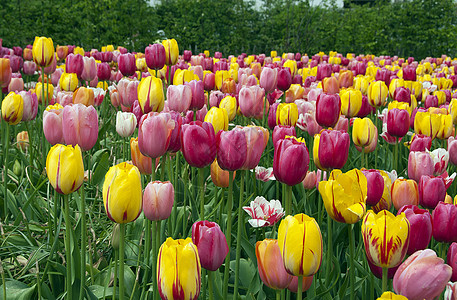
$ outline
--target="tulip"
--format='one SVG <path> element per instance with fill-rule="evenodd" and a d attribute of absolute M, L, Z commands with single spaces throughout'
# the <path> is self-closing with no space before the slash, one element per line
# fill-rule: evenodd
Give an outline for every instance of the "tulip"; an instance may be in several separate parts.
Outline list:
<path fill-rule="evenodd" d="M 215 86 L 215 74 L 211 72 L 207 71 L 204 72 L 209 72 L 205 74 L 203 79 L 204 87 L 205 90 L 208 91 L 214 90 Z"/>
<path fill-rule="evenodd" d="M 37 67 L 35 62 L 31 61 L 25 61 L 23 65 L 23 70 L 24 74 L 29 75 L 29 76 L 34 74 L 36 70 Z M 0 77 L 0 85 L 3 80 Z M 4 70 L 1 67 L 0 68 L 0 69 Z M 1 77 L 1 72 L 0 75 Z M 1 58 L 0 60 L 1 62 Z"/>
<path fill-rule="evenodd" d="M 62 133 L 66 144 L 79 145 L 83 151 L 90 150 L 95 144 L 98 138 L 98 115 L 94 107 L 92 106 L 87 107 L 82 104 L 76 104 L 72 105 L 68 105 L 64 107 L 62 115 Z"/>
<path fill-rule="evenodd" d="M 256 126 L 247 126 L 241 128 L 245 134 L 246 138 L 247 146 L 246 160 L 242 168 L 243 169 L 254 169 L 258 164 L 260 160 L 262 154 L 267 144 L 269 136 L 269 132 L 265 128 Z"/>
<path fill-rule="evenodd" d="M 365 214 L 366 208 L 365 198 L 367 194 L 367 180 L 361 171 L 354 169 L 346 173 L 343 173 L 337 169 L 332 171 L 328 181 L 320 181 L 318 188 L 324 202 L 324 205 L 329 216 L 334 220 L 342 223 L 353 224 L 359 221 Z"/>
<path fill-rule="evenodd" d="M 409 244 L 410 226 L 408 221 L 404 213 L 397 216 L 395 216 L 387 210 L 383 210 L 377 214 L 370 210 L 369 210 L 365 216 L 362 225 L 362 234 L 367 257 L 374 265 L 384 268 L 391 268 L 400 264 L 405 256 Z"/>
<path fill-rule="evenodd" d="M 82 65 L 84 66 L 83 69 L 81 76 L 80 76 L 82 80 L 87 81 L 92 81 L 97 75 L 97 68 L 95 60 L 93 57 L 84 57 L 83 60 L 84 64 Z"/>
<path fill-rule="evenodd" d="M 46 140 L 52 145 L 60 143 L 64 143 L 62 124 L 62 120 L 64 107 L 58 103 L 50 106 L 49 105 L 43 113 L 43 130 Z"/>
<path fill-rule="evenodd" d="M 61 90 L 74 92 L 73 91 L 77 88 L 78 83 L 78 79 L 76 74 L 74 73 L 63 73 L 60 77 L 59 83 Z M 38 93 L 38 91 L 36 88 L 37 96 L 39 96 L 40 98 L 41 93 Z"/>
<path fill-rule="evenodd" d="M 0 58 L 0 87 L 7 87 L 9 84 L 11 80 L 12 72 L 12 70 L 10 66 L 10 60 L 6 58 Z"/>
<path fill-rule="evenodd" d="M 152 111 L 155 112 L 159 112 L 163 110 L 164 104 L 164 96 L 162 83 L 161 79 L 150 76 L 149 77 L 143 78 L 139 84 L 137 89 L 138 93 L 138 99 L 142 110 L 144 114 L 146 114 Z"/>
<path fill-rule="evenodd" d="M 451 136 L 453 129 L 452 116 L 450 115 L 441 115 L 440 122 L 440 124 L 436 137 L 442 140 L 444 140 Z"/>
<path fill-rule="evenodd" d="M 23 98 L 21 94 L 17 94 L 14 92 L 10 92 L 3 100 L 1 104 L 1 111 L 2 117 L 4 121 L 11 125 L 16 125 L 22 120 L 24 111 L 24 103 Z"/>
<path fill-rule="evenodd" d="M 192 95 L 192 99 L 190 104 L 189 109 L 194 110 L 200 110 L 205 104 L 204 85 L 202 81 L 200 80 L 191 80 L 190 82 L 186 82 L 185 85 L 189 86 L 191 89 Z"/>
<path fill-rule="evenodd" d="M 68 46 L 61 46 L 57 45 L 56 48 L 56 54 L 59 60 L 63 60 L 67 57 L 69 49 Z"/>
<path fill-rule="evenodd" d="M 218 164 L 216 158 L 211 165 L 210 169 L 211 177 L 211 178 L 213 182 L 216 186 L 221 187 L 227 188 L 229 185 L 229 171 L 224 170 L 220 168 Z M 234 172 L 232 180 L 233 179 L 235 178 L 235 173 L 237 172 Z"/>
<path fill-rule="evenodd" d="M 294 137 L 288 137 L 279 141 L 274 146 L 274 154 L 273 167 L 275 178 L 279 181 L 288 185 L 292 186 L 302 182 L 306 175 L 309 165 L 309 157 L 308 150 L 303 140 L 304 139 L 298 139 Z"/>
<path fill-rule="evenodd" d="M 341 169 L 345 164 L 347 160 L 349 151 L 349 145 L 350 145 L 348 133 L 336 130 L 325 130 L 318 134 L 314 135 L 313 155 L 314 161 L 316 166 L 321 170 L 332 169 Z"/>
<path fill-rule="evenodd" d="M 388 89 L 386 84 L 382 81 L 376 81 L 371 83 L 368 89 L 368 99 L 370 104 L 375 107 L 379 107 L 384 105 L 387 99 L 388 93 Z"/>
<path fill-rule="evenodd" d="M 118 59 L 118 63 L 119 69 L 123 76 L 130 76 L 134 74 L 136 70 L 135 55 L 131 53 L 127 53 L 125 54 L 121 54 Z"/>
<path fill-rule="evenodd" d="M 213 125 L 214 133 L 217 134 L 220 130 L 224 131 L 228 130 L 228 125 L 229 121 L 228 117 L 227 112 L 226 110 L 222 108 L 212 107 L 205 116 L 204 121 L 212 124 Z"/>
<path fill-rule="evenodd" d="M 409 89 L 405 87 L 401 86 L 396 88 L 393 94 L 393 99 L 400 102 L 404 102 L 409 104 L 410 106 L 411 104 L 411 93 Z"/>
<path fill-rule="evenodd" d="M 183 121 L 183 120 L 182 116 L 178 113 L 174 111 L 170 111 L 169 113 L 171 116 L 172 121 L 174 121 L 174 127 L 171 133 L 171 136 L 169 145 L 167 149 L 167 152 L 175 153 L 176 152 L 180 150 L 181 150 L 181 132 Z"/>
<path fill-rule="evenodd" d="M 97 74 L 98 80 L 103 81 L 109 80 L 111 75 L 110 68 L 108 64 L 109 63 L 103 62 L 98 64 L 97 65 Z"/>
<path fill-rule="evenodd" d="M 25 92 L 27 91 L 22 91 L 18 94 L 21 95 L 23 100 L 23 110 L 22 121 L 30 121 L 36 118 L 38 107 L 38 102 L 36 94 L 29 92 L 31 91 Z"/>
<path fill-rule="evenodd" d="M 392 109 L 388 110 L 387 117 L 387 132 L 392 136 L 398 137 L 402 137 L 405 136 L 409 129 L 410 124 L 409 123 L 410 120 L 409 115 L 407 110 L 394 108 L 395 109 Z"/>
<path fill-rule="evenodd" d="M 452 165 L 457 165 L 457 140 L 452 136 L 451 135 L 448 139 L 448 148 L 447 148 L 449 155 L 449 159 Z"/>
<path fill-rule="evenodd" d="M 396 210 L 398 210 L 405 205 L 413 205 L 417 206 L 419 203 L 419 190 L 417 182 L 411 179 L 403 179 L 399 178 L 394 181 L 392 185 L 391 192 L 392 201 Z"/>
<path fill-rule="evenodd" d="M 329 64 L 319 64 L 317 67 L 317 73 L 316 78 L 318 81 L 322 81 L 324 78 L 329 77 L 330 77 L 332 72 L 331 65 Z"/>
<path fill-rule="evenodd" d="M 327 94 L 338 94 L 339 92 L 339 87 L 338 82 L 336 78 L 332 76 L 328 77 L 327 77 L 322 80 L 322 84 L 323 92 Z"/>
<path fill-rule="evenodd" d="M 302 277 L 302 291 L 307 291 L 311 286 L 314 275 L 306 277 Z M 299 277 L 295 276 L 293 276 L 292 280 L 287 288 L 289 290 L 294 293 L 297 293 L 298 289 L 298 281 Z"/>
<path fill-rule="evenodd" d="M 260 87 L 264 89 L 267 93 L 274 91 L 276 85 L 278 73 L 277 69 L 273 69 L 268 67 L 264 67 L 262 70 L 260 77 Z"/>
<path fill-rule="evenodd" d="M 120 102 L 123 106 L 128 108 L 132 107 L 134 102 L 138 99 L 138 87 L 140 83 L 137 79 L 133 80 L 125 77 L 120 80 L 116 86 L 119 94 Z"/>
<path fill-rule="evenodd" d="M 52 62 L 54 58 L 54 47 L 53 42 L 51 38 L 41 37 L 35 37 L 35 38 L 32 49 L 33 60 L 34 60 L 36 64 L 42 67 L 46 67 L 50 65 Z"/>
<path fill-rule="evenodd" d="M 78 104 L 78 103 L 82 104 L 86 106 L 93 106 L 95 103 L 95 99 L 94 90 L 84 87 L 80 87 L 74 91 L 72 99 L 74 104 Z"/>
<path fill-rule="evenodd" d="M 359 112 L 362 106 L 362 94 L 359 90 L 353 89 L 342 89 L 339 94 L 341 103 L 341 114 L 342 114 L 349 118 L 356 117 Z"/>
<path fill-rule="evenodd" d="M 241 112 L 244 116 L 249 118 L 253 117 L 254 118 L 259 119 L 263 118 L 265 105 L 265 90 L 257 86 L 252 86 L 250 87 L 244 87 L 240 90 L 239 95 L 239 105 Z"/>
<path fill-rule="evenodd" d="M 316 120 L 318 124 L 324 127 L 333 127 L 338 121 L 341 109 L 341 101 L 339 95 L 320 94 L 317 99 L 316 106 Z"/>
<path fill-rule="evenodd" d="M 142 208 L 142 195 L 141 178 L 140 173 L 137 167 L 128 163 L 124 162 L 110 168 L 106 174 L 103 186 L 103 200 L 105 209 L 108 216 L 114 222 L 123 224 L 131 222 L 137 219 L 141 212 Z"/>
<path fill-rule="evenodd" d="M 165 64 L 166 57 L 165 48 L 162 44 L 153 44 L 145 48 L 145 57 L 148 68 L 157 70 L 163 68 Z"/>
<path fill-rule="evenodd" d="M 124 138 L 128 137 L 132 135 L 137 125 L 137 120 L 134 114 L 133 113 L 125 112 L 118 111 L 116 117 L 116 130 L 119 135 Z"/>
<path fill-rule="evenodd" d="M 191 103 L 192 97 L 192 92 L 191 88 L 187 85 L 170 85 L 167 90 L 167 101 L 169 109 L 182 113 L 188 110 Z"/>
<path fill-rule="evenodd" d="M 140 152 L 144 155 L 155 159 L 165 154 L 169 145 L 171 137 L 171 133 L 174 127 L 175 123 L 171 118 L 171 115 L 167 113 L 158 113 L 152 112 L 142 116 L 138 128 L 138 140 Z"/>
<path fill-rule="evenodd" d="M 433 175 L 435 176 L 439 176 L 445 172 L 446 171 L 449 159 L 449 152 L 442 148 L 438 148 L 431 152 L 430 153 L 432 159 L 434 164 L 434 171 Z"/>
<path fill-rule="evenodd" d="M 273 145 L 274 147 L 278 141 L 287 137 L 288 136 L 292 136 L 297 137 L 295 127 L 289 126 L 276 125 L 274 128 L 272 135 L 272 139 Z"/>
<path fill-rule="evenodd" d="M 23 151 L 24 151 L 29 148 L 29 139 L 28 132 L 26 131 L 22 131 L 18 133 L 16 137 L 17 144 L 17 148 L 22 150 Z"/>
<path fill-rule="evenodd" d="M 448 243 L 457 242 L 457 206 L 443 202 L 439 202 L 432 212 L 432 226 L 433 230 L 432 233 L 435 240 L 439 242 L 443 242 Z"/>
<path fill-rule="evenodd" d="M 204 268 L 211 271 L 216 271 L 223 263 L 229 251 L 228 245 L 224 234 L 217 223 L 204 220 L 204 221 L 195 222 L 192 226 L 192 242 L 196 245 L 201 265 Z"/>
<path fill-rule="evenodd" d="M 68 73 L 76 73 L 77 77 L 80 79 L 84 69 L 84 60 L 82 55 L 76 54 L 69 54 L 66 59 L 65 67 L 65 71 Z"/>
<path fill-rule="evenodd" d="M 412 139 L 410 143 L 410 152 L 418 151 L 421 152 L 426 151 L 426 149 L 430 150 L 432 141 L 431 137 L 423 135 L 424 134 L 415 134 Z"/>
<path fill-rule="evenodd" d="M 145 156 L 140 152 L 138 144 L 138 138 L 131 138 L 130 141 L 131 157 L 133 165 L 135 165 L 139 170 L 141 174 L 151 174 L 152 172 L 152 159 L 149 157 Z"/>
<path fill-rule="evenodd" d="M 316 170 L 318 171 L 311 171 L 313 172 L 308 171 L 306 176 L 302 183 L 304 188 L 310 190 L 315 188 L 317 189 L 319 184 L 321 180 L 327 180 L 327 177 L 326 172 L 320 170 Z"/>
<path fill-rule="evenodd" d="M 356 118 L 353 123 L 352 140 L 356 146 L 365 148 L 372 144 L 375 141 L 377 141 L 377 130 L 375 126 L 372 121 L 368 118 Z"/>
<path fill-rule="evenodd" d="M 356 117 L 363 118 L 367 116 L 371 113 L 373 113 L 376 111 L 375 107 L 374 107 L 369 104 L 368 98 L 366 95 L 362 95 L 362 104 L 360 109 Z"/>
<path fill-rule="evenodd" d="M 437 257 L 435 252 L 430 249 L 417 251 L 409 257 L 398 269 L 393 280 L 393 287 L 396 292 L 406 297 L 410 300 L 432 300 L 439 296 L 443 291 L 452 274 L 452 268 L 444 263 L 443 259 Z"/>
<path fill-rule="evenodd" d="M 276 124 L 280 125 L 295 126 L 296 123 L 298 119 L 298 109 L 296 104 L 294 103 L 285 104 L 287 103 L 281 103 L 277 106 L 276 111 Z M 271 108 L 270 111 L 271 113 Z"/>
<path fill-rule="evenodd" d="M 419 110 L 416 114 L 414 120 L 414 129 L 417 134 L 423 134 L 432 138 L 433 140 L 437 136 L 441 123 L 441 114 L 435 114 L 424 111 Z M 452 116 L 451 119 L 452 122 Z"/>
<path fill-rule="evenodd" d="M 316 274 L 320 266 L 322 258 L 322 236 L 318 225 L 314 218 L 309 217 L 305 214 L 298 214 L 294 216 L 289 215 L 285 219 L 281 221 L 278 231 L 278 242 L 285 269 L 289 274 L 297 276 L 310 276 Z"/>
<path fill-rule="evenodd" d="M 169 66 L 176 64 L 178 59 L 179 54 L 179 50 L 177 42 L 175 39 L 170 39 L 166 40 L 163 40 L 162 43 L 165 49 L 166 58 L 165 59 L 165 63 L 168 67 Z"/>
<path fill-rule="evenodd" d="M 215 132 L 211 123 L 196 121 L 189 124 L 185 124 L 182 126 L 181 141 L 183 155 L 189 165 L 199 168 L 202 168 L 211 164 L 214 160 L 216 156 L 216 141 Z"/>
<path fill-rule="evenodd" d="M 269 287 L 273 289 L 280 290 L 288 287 L 293 277 L 287 273 L 283 263 L 280 251 L 280 248 L 277 240 L 271 239 L 264 239 L 266 240 L 256 242 L 256 253 L 258 269 L 260 277 L 263 283 Z"/>
<path fill-rule="evenodd" d="M 415 205 L 405 205 L 398 211 L 397 215 L 404 213 L 410 224 L 410 240 L 407 252 L 408 255 L 412 255 L 415 251 L 426 249 L 430 242 L 432 235 L 432 222 L 430 213 L 425 209 L 420 209 Z"/>
<path fill-rule="evenodd" d="M 279 71 L 277 75 L 277 88 L 280 90 L 284 91 L 288 90 L 292 82 L 292 77 L 289 69 L 288 68 L 284 68 Z"/>
<path fill-rule="evenodd" d="M 33 52 L 32 48 L 29 48 L 27 47 L 23 49 L 23 58 L 28 61 L 34 60 L 33 59 Z M 28 46 L 30 46 L 29 44 Z"/>
<path fill-rule="evenodd" d="M 174 190 L 173 186 L 169 181 L 163 182 L 157 181 L 149 182 L 144 191 L 143 198 L 143 210 L 145 217 L 151 221 L 156 221 L 163 220 L 167 219 L 170 215 L 173 207 L 174 197 Z"/>
<path fill-rule="evenodd" d="M 362 171 L 365 176 L 367 180 L 367 193 L 366 204 L 372 206 L 376 206 L 379 201 L 381 200 L 384 190 L 384 180 L 382 176 L 378 170 L 364 170 Z"/>
<path fill-rule="evenodd" d="M 354 77 L 353 72 L 349 71 L 340 72 L 340 73 L 338 77 L 338 82 L 339 88 L 348 88 L 352 86 L 353 84 Z"/>
<path fill-rule="evenodd" d="M 217 154 L 217 158 L 219 166 L 224 170 L 233 171 L 240 169 L 244 166 L 247 156 L 247 143 L 246 136 L 242 129 L 237 127 L 230 131 L 222 131 L 218 132 L 216 136 Z"/>
<path fill-rule="evenodd" d="M 227 113 L 228 120 L 229 122 L 233 120 L 235 118 L 237 111 L 238 108 L 237 103 L 237 99 L 234 97 L 230 96 L 226 96 L 221 100 L 219 104 L 219 108 L 224 109 Z"/>
<path fill-rule="evenodd" d="M 457 243 L 455 242 L 453 242 L 450 246 L 448 250 L 447 257 L 447 264 L 451 266 L 452 268 L 452 275 L 450 280 L 453 282 L 456 282 L 457 280 Z"/>
<path fill-rule="evenodd" d="M 249 222 L 252 227 L 263 227 L 272 226 L 278 222 L 285 214 L 283 209 L 279 200 L 272 200 L 271 199 L 269 203 L 264 197 L 258 196 L 254 200 L 250 202 L 250 206 L 244 206 L 243 208 L 250 217 Z"/>
<path fill-rule="evenodd" d="M 183 299 L 196 300 L 200 294 L 201 276 L 201 266 L 197 248 L 192 242 L 191 238 L 175 240 L 169 237 L 162 245 L 159 250 L 157 265 L 157 277 L 159 293 L 162 299 Z"/>
<path fill-rule="evenodd" d="M 429 176 L 433 175 L 434 171 L 434 165 L 433 160 L 429 152 L 420 152 L 410 152 L 408 162 L 408 177 L 415 180 L 416 182 L 420 181 L 421 176 L 425 175 L 429 175 Z"/>
<path fill-rule="evenodd" d="M 70 145 L 68 146 L 57 144 L 49 150 L 46 161 L 46 172 L 50 183 L 57 192 L 61 194 L 69 194 L 79 189 L 83 182 L 84 176 L 84 168 L 81 150 L 78 144 L 74 147 Z"/>

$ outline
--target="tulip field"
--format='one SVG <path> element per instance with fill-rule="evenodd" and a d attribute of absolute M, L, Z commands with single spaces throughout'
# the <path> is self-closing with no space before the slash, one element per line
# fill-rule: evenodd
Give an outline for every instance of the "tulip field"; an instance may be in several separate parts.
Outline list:
<path fill-rule="evenodd" d="M 36 37 L 32 46 L 4 48 L 0 39 L 1 158 L 0 197 L 0 299 L 409 299 L 457 299 L 457 185 L 454 181 L 457 162 L 457 59 L 445 55 L 421 59 L 334 52 L 246 54 L 223 56 L 221 52 L 193 53 L 180 47 L 174 38 L 147 46 L 142 52 L 132 52 L 121 46 L 106 45 L 100 49 L 86 49 L 73 45 L 55 45 L 51 37 Z"/>

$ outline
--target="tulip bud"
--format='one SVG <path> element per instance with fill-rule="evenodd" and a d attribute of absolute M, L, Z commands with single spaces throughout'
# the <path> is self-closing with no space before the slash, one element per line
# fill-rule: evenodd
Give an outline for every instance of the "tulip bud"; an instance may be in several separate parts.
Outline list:
<path fill-rule="evenodd" d="M 339 95 L 320 94 L 317 99 L 316 106 L 316 120 L 318 124 L 324 127 L 333 127 L 338 121 L 341 109 L 341 101 Z"/>
<path fill-rule="evenodd" d="M 134 74 L 136 70 L 135 55 L 131 53 L 127 53 L 125 54 L 121 54 L 118 59 L 118 63 L 119 69 L 123 76 L 130 76 Z"/>
<path fill-rule="evenodd" d="M 367 197 L 366 201 L 367 205 L 376 206 L 376 205 L 380 200 L 383 194 L 384 188 L 384 180 L 378 170 L 362 170 L 363 173 L 367 179 Z"/>
<path fill-rule="evenodd" d="M 419 203 L 419 190 L 417 182 L 411 179 L 403 179 L 399 178 L 394 181 L 392 185 L 391 192 L 392 201 L 394 205 L 395 209 L 400 210 L 400 208 L 406 205 L 413 205 L 417 206 Z"/>
<path fill-rule="evenodd" d="M 176 64 L 178 59 L 179 54 L 179 50 L 177 42 L 175 39 L 170 39 L 166 40 L 163 40 L 162 43 L 163 47 L 164 45 L 166 57 L 165 62 L 166 65 L 169 66 Z"/>
<path fill-rule="evenodd" d="M 387 117 L 387 132 L 392 136 L 398 137 L 402 137 L 405 136 L 409 129 L 409 121 L 410 121 L 408 112 L 406 110 L 394 108 L 395 109 L 392 109 L 388 110 Z"/>
<path fill-rule="evenodd" d="M 145 217 L 152 221 L 166 220 L 170 216 L 174 201 L 174 187 L 169 181 L 163 182 L 157 181 L 148 183 L 144 191 L 143 198 L 143 210 Z"/>
<path fill-rule="evenodd" d="M 287 68 L 283 69 L 282 69 L 278 72 L 277 79 L 277 88 L 283 91 L 284 91 L 288 90 L 292 82 L 292 77 L 289 69 Z"/>
<path fill-rule="evenodd" d="M 32 51 L 33 59 L 37 65 L 44 67 L 46 67 L 50 65 L 54 59 L 54 47 L 53 42 L 51 38 L 41 37 L 35 37 L 34 43 L 33 44 Z"/>
<path fill-rule="evenodd" d="M 10 92 L 3 100 L 1 104 L 1 114 L 4 121 L 11 125 L 17 125 L 21 121 L 23 117 L 24 107 L 24 103 L 23 98 L 21 94 L 17 94 L 14 92 Z"/>
<path fill-rule="evenodd" d="M 314 135 L 313 155 L 314 161 L 316 166 L 321 170 L 332 169 L 341 169 L 345 164 L 348 158 L 350 142 L 348 133 L 335 130 L 325 130 L 318 134 Z"/>
<path fill-rule="evenodd" d="M 132 135 L 137 125 L 137 120 L 134 114 L 133 113 L 125 112 L 118 111 L 116 117 L 116 130 L 117 132 L 120 136 L 125 138 Z"/>
<path fill-rule="evenodd" d="M 164 67 L 166 58 L 165 47 L 161 44 L 153 44 L 145 48 L 145 57 L 147 66 L 151 69 L 155 69 L 156 70 L 161 69 Z"/>
<path fill-rule="evenodd" d="M 195 222 L 192 226 L 192 241 L 197 247 L 201 265 L 204 268 L 211 271 L 216 271 L 223 263 L 229 251 L 227 242 L 224 234 L 217 223 L 204 220 L 204 221 Z"/>
<path fill-rule="evenodd" d="M 182 127 L 181 137 L 182 151 L 184 157 L 190 166 L 201 168 L 206 166 L 212 163 L 216 156 L 216 139 L 214 130 L 211 124 L 212 123 L 196 121 L 189 124 L 184 124 Z M 196 140 L 200 141 L 198 144 L 194 144 Z"/>
<path fill-rule="evenodd" d="M 302 182 L 306 175 L 309 165 L 309 157 L 308 150 L 303 140 L 304 139 L 298 139 L 294 137 L 289 137 L 278 141 L 274 147 L 274 154 L 273 167 L 275 178 L 279 181 L 288 185 L 292 186 L 301 182 Z M 290 166 L 295 166 L 291 170 Z"/>
<path fill-rule="evenodd" d="M 448 204 L 443 202 L 439 202 L 432 212 L 432 220 L 433 236 L 436 241 L 440 242 L 444 242 L 448 243 L 457 242 L 457 206 L 452 204 Z"/>
<path fill-rule="evenodd" d="M 410 240 L 407 252 L 408 255 L 412 255 L 415 251 L 426 249 L 430 242 L 432 234 L 432 225 L 431 216 L 429 212 L 425 209 L 420 209 L 415 205 L 405 205 L 398 211 L 397 215 L 404 213 L 410 224 Z"/>

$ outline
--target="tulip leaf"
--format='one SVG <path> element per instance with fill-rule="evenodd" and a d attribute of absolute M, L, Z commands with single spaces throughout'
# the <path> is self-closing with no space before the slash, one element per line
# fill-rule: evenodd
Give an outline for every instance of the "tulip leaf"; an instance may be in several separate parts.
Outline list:
<path fill-rule="evenodd" d="M 252 282 L 257 272 L 257 270 L 255 266 L 251 260 L 248 260 L 241 258 L 239 264 L 240 262 L 240 267 L 239 265 L 240 271 L 239 280 L 242 285 L 240 286 L 243 286 L 247 288 L 248 287 L 242 284 L 250 283 Z M 237 263 L 233 259 L 230 263 L 230 267 L 233 271 L 235 268 L 235 264 Z"/>
<path fill-rule="evenodd" d="M 100 183 L 109 169 L 109 156 L 108 151 L 107 149 L 103 149 L 98 151 L 94 154 L 92 161 L 92 167 L 93 165 L 92 172 L 92 184 L 96 185 Z"/>
<path fill-rule="evenodd" d="M 22 282 L 14 280 L 7 280 L 6 283 L 7 294 L 8 294 L 6 298 L 10 300 L 23 300 L 34 299 L 35 294 L 36 284 L 31 287 L 30 287 L 26 284 Z M 3 289 L 3 285 L 1 286 L 0 287 L 0 299 L 4 299 Z"/>

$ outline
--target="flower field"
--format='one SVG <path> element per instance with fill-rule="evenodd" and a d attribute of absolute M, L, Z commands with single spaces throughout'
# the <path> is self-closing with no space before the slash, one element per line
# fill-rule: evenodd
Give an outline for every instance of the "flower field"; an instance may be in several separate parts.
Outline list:
<path fill-rule="evenodd" d="M 331 52 L 247 54 L 224 57 L 221 52 L 193 53 L 180 47 L 174 38 L 147 46 L 143 52 L 129 52 L 127 48 L 110 45 L 91 50 L 72 45 L 55 45 L 51 37 L 36 37 L 32 46 L 7 48 L 0 43 L 1 152 L 2 172 L 0 179 L 0 299 L 419 299 L 457 299 L 457 185 L 454 181 L 457 162 L 456 126 L 457 122 L 457 60 L 446 55 L 421 59 Z"/>

